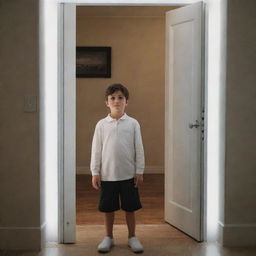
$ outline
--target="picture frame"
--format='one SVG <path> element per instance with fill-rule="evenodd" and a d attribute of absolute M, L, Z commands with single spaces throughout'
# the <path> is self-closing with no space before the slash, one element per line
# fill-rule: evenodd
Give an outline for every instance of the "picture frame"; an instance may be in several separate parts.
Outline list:
<path fill-rule="evenodd" d="M 111 76 L 111 47 L 104 47 L 84 46 L 77 46 L 76 49 L 76 77 L 79 78 L 110 78 Z"/>

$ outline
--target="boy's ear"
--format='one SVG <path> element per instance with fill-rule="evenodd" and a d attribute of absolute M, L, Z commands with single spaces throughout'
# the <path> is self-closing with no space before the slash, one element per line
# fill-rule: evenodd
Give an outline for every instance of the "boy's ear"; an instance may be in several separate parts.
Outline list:
<path fill-rule="evenodd" d="M 106 106 L 109 107 L 108 101 L 105 101 Z"/>

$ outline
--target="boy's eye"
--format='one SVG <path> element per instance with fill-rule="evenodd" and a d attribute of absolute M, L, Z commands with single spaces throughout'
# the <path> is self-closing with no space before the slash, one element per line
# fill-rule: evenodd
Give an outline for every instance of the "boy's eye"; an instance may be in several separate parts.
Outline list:
<path fill-rule="evenodd" d="M 121 100 L 125 97 L 121 96 L 115 97 L 116 96 L 111 96 L 110 100 L 111 98 L 111 100 L 115 100 L 115 98 L 119 98 L 117 99 Z"/>

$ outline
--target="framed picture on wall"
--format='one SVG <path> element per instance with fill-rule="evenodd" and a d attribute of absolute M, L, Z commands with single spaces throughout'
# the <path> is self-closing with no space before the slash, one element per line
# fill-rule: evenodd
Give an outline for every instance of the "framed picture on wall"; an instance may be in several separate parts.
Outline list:
<path fill-rule="evenodd" d="M 110 78 L 111 76 L 111 47 L 84 47 L 78 46 L 80 47 L 76 47 L 76 77 L 79 78 Z"/>

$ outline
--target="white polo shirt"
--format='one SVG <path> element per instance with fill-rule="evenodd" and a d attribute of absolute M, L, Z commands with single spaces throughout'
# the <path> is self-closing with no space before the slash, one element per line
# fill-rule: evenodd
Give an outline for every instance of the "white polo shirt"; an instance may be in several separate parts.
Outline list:
<path fill-rule="evenodd" d="M 143 174 L 144 170 L 144 152 L 139 122 L 125 113 L 119 120 L 111 118 L 110 114 L 105 118 L 98 121 L 95 130 L 92 143 L 91 159 L 90 168 L 93 175 L 101 175 L 101 180 L 106 181 L 114 181 L 130 179 L 134 177 L 135 173 L 139 174 Z"/>

